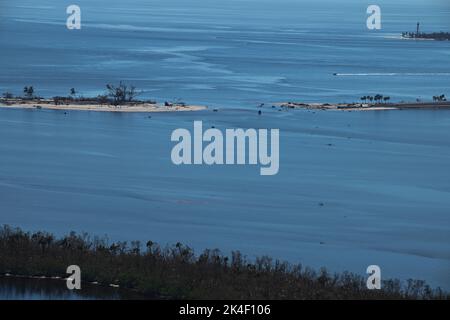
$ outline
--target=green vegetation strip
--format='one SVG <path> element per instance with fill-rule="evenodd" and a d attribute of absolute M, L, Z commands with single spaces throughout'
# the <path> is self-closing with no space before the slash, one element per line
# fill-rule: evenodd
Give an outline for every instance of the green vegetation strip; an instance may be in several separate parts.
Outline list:
<path fill-rule="evenodd" d="M 422 281 L 410 280 L 403 284 L 397 280 L 383 281 L 382 290 L 366 290 L 366 278 L 346 272 L 341 274 L 330 274 L 324 269 L 317 272 L 310 269 L 265 257 L 258 258 L 252 263 L 237 251 L 228 256 L 221 254 L 219 250 L 206 250 L 199 255 L 195 255 L 192 249 L 179 243 L 164 248 L 150 241 L 144 246 L 138 241 L 109 243 L 107 239 L 92 237 L 87 234 L 77 234 L 73 232 L 59 239 L 47 232 L 30 233 L 4 225 L 0 230 L 0 272 L 4 274 L 8 273 L 17 275 L 58 277 L 67 277 L 66 268 L 70 265 L 79 265 L 82 271 L 82 280 L 86 282 L 97 282 L 101 284 L 116 284 L 123 288 L 132 289 L 149 298 L 166 299 L 450 299 L 450 295 L 439 289 L 432 289 Z"/>

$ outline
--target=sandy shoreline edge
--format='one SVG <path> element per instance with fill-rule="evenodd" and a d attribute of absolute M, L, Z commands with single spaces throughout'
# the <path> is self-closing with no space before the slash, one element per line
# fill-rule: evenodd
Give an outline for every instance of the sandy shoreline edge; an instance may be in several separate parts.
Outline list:
<path fill-rule="evenodd" d="M 208 109 L 208 106 L 194 105 L 165 105 L 154 103 L 142 102 L 115 106 L 110 104 L 82 103 L 73 102 L 64 104 L 54 104 L 53 100 L 23 100 L 7 101 L 0 99 L 0 108 L 9 109 L 40 109 L 51 110 L 74 111 L 88 111 L 109 112 L 140 113 L 175 112 L 180 112 L 199 111 Z M 276 103 L 274 107 L 290 109 L 326 110 L 349 111 L 374 111 L 393 110 L 416 109 L 431 109 L 435 110 L 442 109 L 450 109 L 450 101 L 444 101 L 442 102 L 412 102 L 390 103 L 371 104 L 363 103 L 313 103 L 288 102 Z"/>
<path fill-rule="evenodd" d="M 56 105 L 50 100 L 44 100 L 36 101 L 32 100 L 30 101 L 10 102 L 0 101 L 0 108 L 11 109 L 40 109 L 53 110 L 76 111 L 87 111 L 110 112 L 125 112 L 144 113 L 167 112 L 179 112 L 198 111 L 207 109 L 207 106 L 193 105 L 174 105 L 168 106 L 150 103 L 139 103 L 128 105 L 119 105 L 117 106 L 105 104 L 91 104 L 93 103 L 85 104 L 78 103 L 60 104 Z"/>
<path fill-rule="evenodd" d="M 450 109 L 450 102 L 446 101 L 441 102 L 415 102 L 387 103 L 374 104 L 360 103 L 342 103 L 338 104 L 318 103 L 307 103 L 289 102 L 279 103 L 275 105 L 282 108 L 299 109 L 322 110 L 354 111 L 374 111 L 393 110 L 416 109 L 432 109 L 436 110 L 441 109 Z"/>

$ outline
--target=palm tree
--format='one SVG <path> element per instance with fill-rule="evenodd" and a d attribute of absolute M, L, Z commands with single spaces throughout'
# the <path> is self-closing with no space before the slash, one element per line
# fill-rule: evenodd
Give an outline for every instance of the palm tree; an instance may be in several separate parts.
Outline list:
<path fill-rule="evenodd" d="M 388 96 L 387 96 L 383 98 L 384 102 L 387 103 L 391 98 Z"/>
<path fill-rule="evenodd" d="M 31 99 L 33 98 L 34 90 L 33 86 L 25 86 L 23 92 L 24 90 L 25 96 L 26 98 Z"/>
<path fill-rule="evenodd" d="M 367 96 L 363 96 L 359 99 L 362 101 L 366 102 L 367 100 Z"/>
<path fill-rule="evenodd" d="M 11 99 L 13 98 L 13 94 L 9 92 L 5 92 L 4 94 L 3 92 L 3 97 L 6 99 Z"/>

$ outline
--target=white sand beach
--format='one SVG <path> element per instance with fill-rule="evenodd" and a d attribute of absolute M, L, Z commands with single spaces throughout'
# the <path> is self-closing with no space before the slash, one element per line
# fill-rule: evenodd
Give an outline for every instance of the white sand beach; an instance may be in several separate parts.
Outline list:
<path fill-rule="evenodd" d="M 116 106 L 107 104 L 95 104 L 91 103 L 87 104 L 78 103 L 62 104 L 55 105 L 52 100 L 42 100 L 38 101 L 34 100 L 29 101 L 23 100 L 18 101 L 12 101 L 10 102 L 0 101 L 0 108 L 7 108 L 37 109 L 60 110 L 69 110 L 88 111 L 111 112 L 180 112 L 204 110 L 208 107 L 197 105 L 175 105 L 167 106 L 159 104 L 147 103 L 139 103 L 127 105 L 120 105 Z"/>

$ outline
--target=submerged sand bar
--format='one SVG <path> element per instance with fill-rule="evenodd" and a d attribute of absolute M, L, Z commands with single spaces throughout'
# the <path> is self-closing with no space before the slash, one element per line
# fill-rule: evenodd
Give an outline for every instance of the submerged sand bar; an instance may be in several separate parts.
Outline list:
<path fill-rule="evenodd" d="M 98 111 L 101 112 L 172 112 L 195 111 L 204 110 L 208 107 L 197 105 L 186 105 L 176 104 L 168 106 L 155 103 L 146 103 L 146 102 L 121 105 L 115 106 L 110 104 L 88 103 L 83 103 L 74 101 L 69 103 L 59 104 L 55 104 L 53 100 L 42 99 L 38 100 L 12 99 L 8 100 L 0 99 L 0 108 L 10 108 L 37 109 L 60 110 Z"/>

